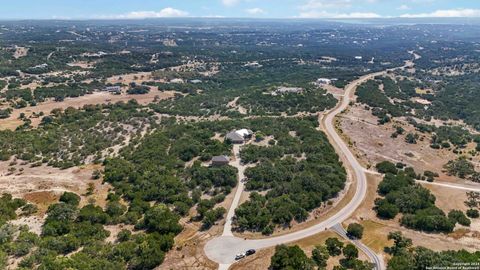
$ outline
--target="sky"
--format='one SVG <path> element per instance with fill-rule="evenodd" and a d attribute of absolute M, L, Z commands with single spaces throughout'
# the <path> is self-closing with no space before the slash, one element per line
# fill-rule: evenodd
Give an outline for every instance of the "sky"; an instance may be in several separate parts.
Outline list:
<path fill-rule="evenodd" d="M 348 18 L 433 17 L 480 17 L 480 0 L 12 0 L 0 0 L 0 20 L 19 19 L 136 19 L 174 17 L 204 17 L 259 18 Z"/>

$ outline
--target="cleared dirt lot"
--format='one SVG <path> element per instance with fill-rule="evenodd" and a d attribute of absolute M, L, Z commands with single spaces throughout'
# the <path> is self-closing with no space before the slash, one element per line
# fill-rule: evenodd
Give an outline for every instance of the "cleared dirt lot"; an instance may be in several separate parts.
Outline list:
<path fill-rule="evenodd" d="M 107 104 L 107 103 L 126 102 L 133 99 L 139 103 L 145 105 L 151 103 L 156 98 L 159 100 L 173 98 L 176 92 L 174 91 L 160 91 L 156 88 L 153 88 L 149 93 L 141 95 L 131 95 L 122 93 L 121 95 L 115 95 L 105 92 L 99 92 L 75 98 L 68 98 L 61 102 L 49 101 L 39 104 L 33 107 L 27 107 L 19 109 L 14 109 L 9 118 L 4 119 L 0 119 L 0 129 L 14 129 L 23 123 L 22 121 L 18 119 L 21 113 L 25 113 L 26 117 L 30 116 L 34 113 L 38 113 L 42 112 L 45 114 L 49 114 L 54 109 L 58 108 L 65 109 L 69 107 L 80 108 L 86 105 Z M 38 126 L 42 118 L 32 118 L 32 126 Z"/>
<path fill-rule="evenodd" d="M 452 151 L 444 149 L 438 150 L 430 148 L 430 139 L 429 135 L 416 132 L 412 126 L 405 123 L 404 121 L 396 120 L 392 123 L 388 123 L 384 125 L 377 125 L 377 117 L 373 116 L 370 111 L 364 109 L 364 106 L 356 104 L 339 117 L 339 126 L 343 133 L 345 139 L 349 141 L 357 156 L 367 168 L 372 167 L 377 163 L 386 160 L 394 162 L 401 162 L 413 167 L 419 173 L 429 170 L 440 174 L 439 181 L 461 183 L 465 183 L 465 180 L 450 176 L 442 173 L 443 166 L 449 161 L 458 158 Z M 420 137 L 416 144 L 409 144 L 404 141 L 405 135 L 410 132 L 420 134 Z M 391 138 L 391 134 L 395 132 L 395 125 L 403 127 L 405 131 L 404 135 L 401 135 L 396 138 Z M 478 163 L 480 157 L 476 156 L 473 161 Z"/>
<path fill-rule="evenodd" d="M 10 161 L 0 162 L 0 192 L 10 193 L 15 197 L 20 197 L 38 205 L 39 209 L 38 215 L 41 216 L 46 210 L 50 204 L 56 201 L 63 192 L 68 191 L 83 195 L 85 194 L 89 183 L 95 184 L 95 190 L 93 195 L 88 197 L 94 199 L 100 205 L 104 207 L 107 193 L 110 187 L 108 184 L 102 184 L 102 180 L 91 180 L 92 174 L 95 169 L 99 169 L 101 167 L 91 165 L 79 167 L 74 167 L 63 170 L 45 166 L 33 167 L 21 161 L 17 161 L 17 165 L 9 166 Z M 86 204 L 88 199 L 82 195 L 82 200 L 81 205 Z M 12 174 L 8 169 L 13 167 L 17 169 Z"/>

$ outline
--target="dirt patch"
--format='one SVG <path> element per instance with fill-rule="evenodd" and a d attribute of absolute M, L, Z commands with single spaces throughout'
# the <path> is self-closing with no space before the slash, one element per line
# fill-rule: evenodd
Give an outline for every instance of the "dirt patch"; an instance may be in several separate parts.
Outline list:
<path fill-rule="evenodd" d="M 220 234 L 223 226 L 215 226 L 208 231 L 210 232 L 199 232 L 199 228 L 198 224 L 190 223 L 183 223 L 184 229 L 175 239 L 175 245 L 173 249 L 166 254 L 165 260 L 157 269 L 171 270 L 172 269 L 186 269 L 213 270 L 218 268 L 218 264 L 208 259 L 204 253 L 204 245 L 214 236 L 212 235 Z"/>
<path fill-rule="evenodd" d="M 27 107 L 19 109 L 14 109 L 9 118 L 4 119 L 0 119 L 0 129 L 14 129 L 23 123 L 22 121 L 18 119 L 21 113 L 24 113 L 28 117 L 32 116 L 33 113 L 38 113 L 43 112 L 44 114 L 48 114 L 55 108 L 65 109 L 69 107 L 80 108 L 86 105 L 106 104 L 108 103 L 127 102 L 133 99 L 144 106 L 154 101 L 154 99 L 160 100 L 173 98 L 176 92 L 174 91 L 159 91 L 154 87 L 149 93 L 141 95 L 129 95 L 127 94 L 115 95 L 105 92 L 99 92 L 75 98 L 68 98 L 61 102 L 49 101 L 39 104 L 33 107 Z M 32 126 L 37 127 L 42 118 L 38 117 L 36 118 L 31 118 L 32 122 Z"/>
<path fill-rule="evenodd" d="M 17 46 L 15 46 L 15 50 L 13 56 L 16 60 L 17 59 L 27 56 L 29 49 L 29 48 Z"/>
<path fill-rule="evenodd" d="M 36 215 L 32 216 L 26 217 L 21 217 L 11 221 L 9 223 L 17 226 L 21 226 L 24 225 L 28 226 L 30 231 L 40 236 L 45 217 L 40 217 Z"/>
<path fill-rule="evenodd" d="M 11 161 L 0 162 L 0 193 L 9 193 L 16 197 L 24 198 L 34 203 L 38 203 L 40 210 L 44 210 L 52 203 L 56 201 L 61 194 L 66 191 L 77 193 L 79 195 L 85 195 L 90 182 L 94 184 L 94 193 L 90 197 L 82 196 L 81 206 L 86 204 L 89 200 L 94 199 L 96 203 L 103 207 L 106 203 L 106 197 L 110 188 L 110 184 L 103 184 L 101 180 L 91 180 L 92 173 L 96 169 L 102 168 L 97 165 L 90 165 L 79 167 L 74 167 L 63 170 L 43 165 L 38 167 L 30 167 L 30 164 L 17 160 L 17 164 L 13 166 L 9 166 Z M 12 174 L 8 169 L 12 167 L 16 168 L 16 173 Z"/>
<path fill-rule="evenodd" d="M 376 163 L 387 160 L 393 162 L 401 162 L 413 167 L 419 173 L 429 170 L 441 174 L 437 181 L 447 182 L 464 183 L 464 180 L 453 177 L 442 173 L 443 166 L 450 160 L 456 159 L 458 156 L 451 151 L 446 149 L 437 150 L 430 147 L 430 135 L 420 133 L 415 131 L 414 127 L 408 124 L 403 120 L 395 120 L 391 123 L 380 125 L 377 124 L 377 118 L 362 106 L 357 104 L 353 106 L 339 118 L 339 125 L 344 137 L 358 157 L 367 168 L 373 167 Z M 410 132 L 419 134 L 420 137 L 416 144 L 410 144 L 405 141 L 404 136 Z M 405 129 L 404 135 L 401 135 L 396 138 L 392 138 L 391 135 L 396 130 L 395 126 L 400 126 Z M 473 162 L 477 162 L 478 157 L 475 157 Z"/>
<path fill-rule="evenodd" d="M 425 183 L 423 186 L 427 188 L 435 195 L 436 199 L 435 203 L 437 207 L 438 207 L 447 213 L 451 210 L 455 209 L 465 211 L 468 209 L 465 205 L 464 202 L 467 198 L 465 190 L 455 189 L 441 186 L 429 185 Z"/>
<path fill-rule="evenodd" d="M 73 67 L 78 67 L 84 69 L 91 69 L 95 68 L 95 66 L 96 62 L 82 61 L 77 61 L 75 62 L 67 63 L 68 66 Z"/>
<path fill-rule="evenodd" d="M 119 232 L 125 229 L 130 231 L 131 232 L 136 233 L 133 225 L 117 224 L 119 225 L 106 225 L 105 224 L 104 229 L 110 232 L 110 234 L 108 238 L 107 236 L 106 242 L 110 243 L 114 243 L 117 239 Z"/>
<path fill-rule="evenodd" d="M 122 84 L 127 84 L 127 85 L 133 82 L 138 83 L 136 84 L 141 84 L 144 82 L 151 81 L 166 82 L 163 80 L 154 80 L 153 75 L 152 77 L 152 72 L 138 72 L 136 73 L 132 73 L 113 76 L 106 79 L 107 84 L 108 83 L 115 84 L 119 83 Z"/>
<path fill-rule="evenodd" d="M 38 208 L 38 213 L 37 211 L 36 215 L 41 216 L 43 216 L 51 204 L 58 202 L 58 201 L 60 197 L 63 192 L 55 191 L 40 191 L 36 192 L 26 193 L 23 197 L 23 198 L 31 203 L 35 204 Z"/>
<path fill-rule="evenodd" d="M 327 93 L 329 93 L 331 94 L 338 99 L 338 97 L 339 97 L 343 96 L 345 92 L 344 89 L 336 87 L 332 85 L 322 85 L 321 87 L 327 91 Z"/>

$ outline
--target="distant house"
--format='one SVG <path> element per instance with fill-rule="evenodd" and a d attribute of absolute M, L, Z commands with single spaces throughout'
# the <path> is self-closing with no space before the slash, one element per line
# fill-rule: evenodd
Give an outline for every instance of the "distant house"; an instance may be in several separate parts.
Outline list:
<path fill-rule="evenodd" d="M 108 86 L 104 88 L 104 91 L 116 94 L 120 94 L 121 92 L 121 87 L 119 86 Z"/>
<path fill-rule="evenodd" d="M 301 93 L 303 92 L 303 88 L 295 87 L 278 87 L 274 92 L 273 90 L 272 95 L 276 95 L 288 93 Z"/>
<path fill-rule="evenodd" d="M 224 166 L 229 164 L 229 157 L 223 155 L 221 156 L 214 156 L 211 161 L 211 166 Z"/>
<path fill-rule="evenodd" d="M 330 85 L 332 82 L 332 80 L 327 78 L 319 78 L 316 83 L 319 85 Z"/>
<path fill-rule="evenodd" d="M 259 68 L 264 67 L 256 61 L 254 62 L 249 62 L 244 65 L 244 67 L 246 67 Z"/>
<path fill-rule="evenodd" d="M 170 83 L 179 84 L 183 84 L 184 82 L 184 80 L 180 78 L 177 78 L 170 80 Z"/>
<path fill-rule="evenodd" d="M 241 144 L 245 142 L 245 138 L 240 134 L 235 131 L 233 131 L 226 134 L 226 140 L 230 141 L 232 143 L 237 144 Z"/>
<path fill-rule="evenodd" d="M 253 131 L 248 129 L 242 129 L 235 131 L 235 132 L 239 134 L 245 139 L 251 139 L 253 135 Z"/>
<path fill-rule="evenodd" d="M 226 135 L 226 139 L 235 144 L 241 144 L 245 142 L 247 140 L 251 139 L 253 135 L 253 131 L 252 131 L 248 129 L 241 129 L 234 131 L 230 132 Z"/>
<path fill-rule="evenodd" d="M 203 83 L 202 82 L 202 80 L 196 79 L 192 80 L 191 79 L 190 83 L 195 84 Z"/>

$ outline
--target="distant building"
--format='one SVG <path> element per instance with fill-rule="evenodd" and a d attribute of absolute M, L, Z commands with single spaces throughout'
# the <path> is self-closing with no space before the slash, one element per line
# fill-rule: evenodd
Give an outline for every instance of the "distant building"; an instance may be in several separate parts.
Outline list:
<path fill-rule="evenodd" d="M 203 83 L 202 82 L 202 80 L 196 79 L 192 80 L 191 79 L 190 83 L 195 84 Z"/>
<path fill-rule="evenodd" d="M 184 83 L 184 80 L 180 78 L 178 78 L 170 80 L 170 83 L 177 83 L 181 84 Z"/>
<path fill-rule="evenodd" d="M 241 144 L 245 142 L 247 140 L 251 139 L 253 135 L 253 131 L 252 131 L 248 129 L 241 129 L 227 133 L 226 137 L 226 141 L 227 140 L 235 144 Z"/>
<path fill-rule="evenodd" d="M 211 165 L 214 166 L 224 166 L 229 164 L 229 157 L 228 157 L 224 155 L 220 156 L 214 156 L 211 161 Z"/>
<path fill-rule="evenodd" d="M 320 85 L 330 85 L 332 82 L 332 80 L 327 78 L 321 78 L 317 79 L 317 84 Z"/>
<path fill-rule="evenodd" d="M 248 129 L 242 129 L 235 131 L 235 132 L 239 134 L 245 139 L 251 139 L 253 135 L 253 131 L 252 131 Z"/>
<path fill-rule="evenodd" d="M 46 68 L 48 67 L 48 64 L 46 63 L 44 63 L 42 64 L 37 65 L 31 68 L 35 69 L 39 69 Z"/>
<path fill-rule="evenodd" d="M 364 58 L 361 56 L 355 56 L 355 59 L 357 60 L 361 60 Z"/>
<path fill-rule="evenodd" d="M 121 92 L 121 87 L 119 86 L 108 86 L 104 88 L 104 91 L 116 94 L 120 94 Z"/>
<path fill-rule="evenodd" d="M 225 138 L 232 143 L 237 144 L 241 144 L 245 142 L 245 138 L 240 134 L 234 131 L 227 133 Z"/>
<path fill-rule="evenodd" d="M 288 93 L 301 93 L 303 92 L 303 88 L 295 87 L 278 87 L 273 93 L 272 91 L 272 95 L 276 95 Z"/>
<path fill-rule="evenodd" d="M 244 67 L 246 67 L 259 68 L 264 67 L 256 61 L 254 62 L 249 62 L 244 65 Z"/>

